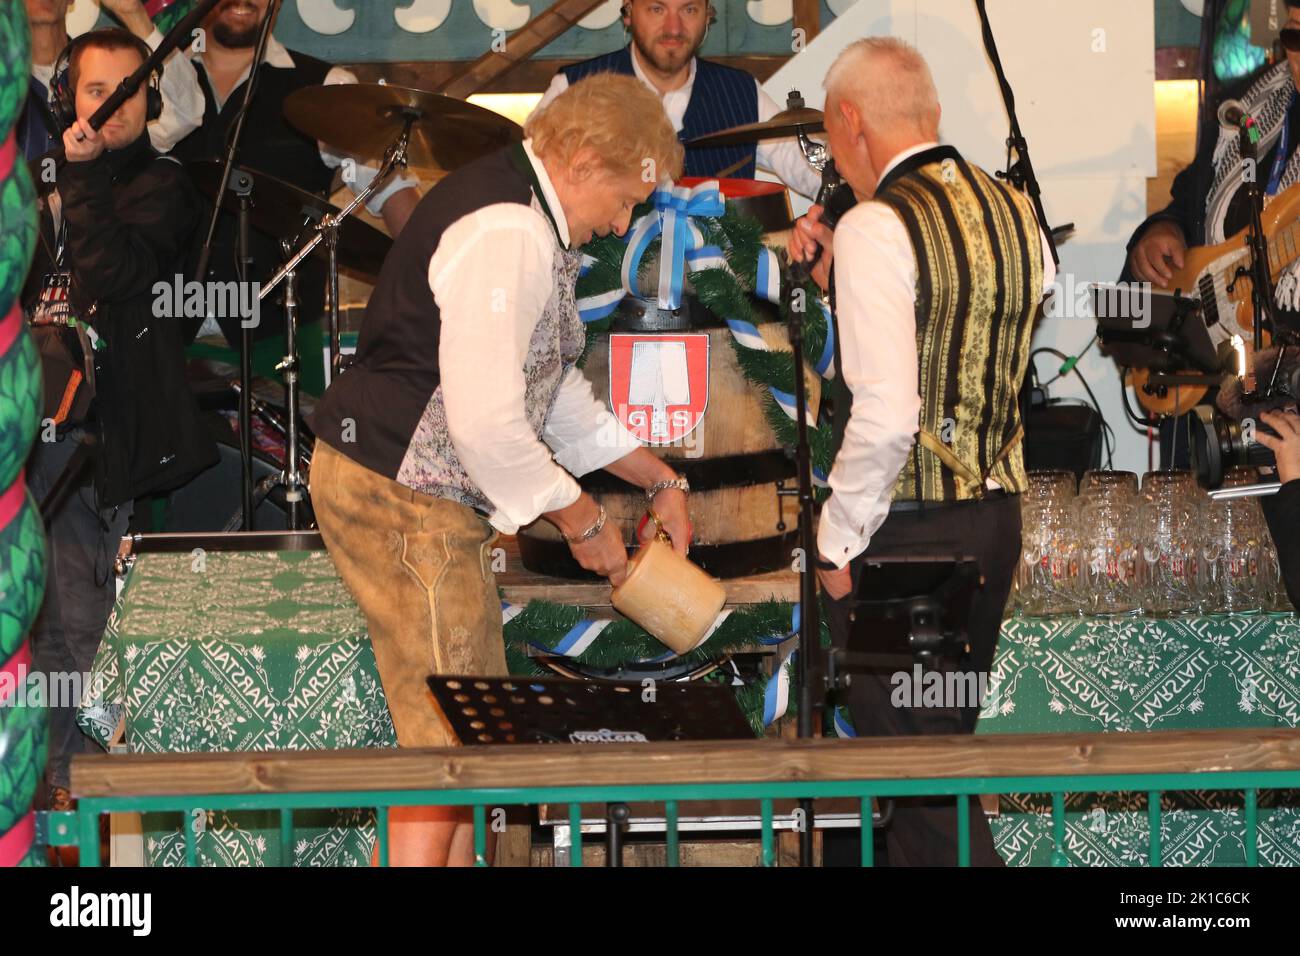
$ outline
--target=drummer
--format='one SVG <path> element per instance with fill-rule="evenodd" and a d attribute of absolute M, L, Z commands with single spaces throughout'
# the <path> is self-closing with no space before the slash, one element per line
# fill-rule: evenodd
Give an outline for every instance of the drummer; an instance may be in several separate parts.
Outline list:
<path fill-rule="evenodd" d="M 542 109 L 573 82 L 600 71 L 636 76 L 657 94 L 680 139 L 684 142 L 733 127 L 769 120 L 782 109 L 748 73 L 696 57 L 717 14 L 708 0 L 629 0 L 622 7 L 623 23 L 632 40 L 624 49 L 564 67 L 556 75 L 537 108 Z M 685 176 L 754 178 L 756 165 L 773 173 L 792 190 L 813 199 L 821 183 L 820 174 L 809 165 L 794 137 L 718 148 L 686 148 Z"/>
<path fill-rule="evenodd" d="M 351 72 L 286 48 L 272 34 L 268 43 L 237 155 L 239 166 L 269 175 L 316 194 L 325 196 L 343 159 L 289 125 L 283 114 L 283 102 L 292 93 L 307 86 L 358 82 Z M 223 158 L 233 125 L 241 106 L 262 22 L 267 15 L 270 0 L 222 0 L 205 21 L 203 52 L 190 51 L 205 108 L 201 126 L 172 149 L 172 155 L 183 162 Z M 419 200 L 415 179 L 394 176 L 367 204 L 367 210 L 381 216 L 393 236 L 399 232 Z M 268 300 L 262 306 L 259 325 L 251 331 L 254 342 L 267 341 L 265 349 L 256 349 L 259 365 L 272 364 L 281 357 L 285 317 L 281 306 Z M 309 259 L 299 270 L 299 299 L 304 323 L 316 322 L 324 309 L 325 270 L 320 259 Z M 220 283 L 235 280 L 235 217 L 224 214 L 216 236 L 209 278 Z M 265 282 L 282 262 L 276 241 L 254 230 L 251 239 L 252 279 Z M 354 192 L 361 192 L 372 180 L 377 170 L 357 163 L 349 165 L 344 180 Z M 303 388 L 317 394 L 323 389 L 323 370 L 318 359 L 304 362 Z M 217 317 L 216 324 L 230 345 L 237 348 L 241 337 L 239 316 Z M 303 356 L 321 356 L 320 348 L 310 349 L 303 334 Z M 201 331 L 206 335 L 217 331 L 210 318 Z"/>
<path fill-rule="evenodd" d="M 664 178 L 680 173 L 682 151 L 656 97 L 631 78 L 611 77 L 576 84 L 528 122 L 525 141 L 471 163 L 452 173 L 425 196 L 386 259 L 363 326 L 354 365 L 331 385 L 310 422 L 317 439 L 309 487 L 322 536 L 340 574 L 364 613 L 400 747 L 443 746 L 450 741 L 425 682 L 430 673 L 505 675 L 503 620 L 492 567 L 495 536 L 544 518 L 560 530 L 579 565 L 618 584 L 626 575 L 627 553 L 617 524 L 574 478 L 601 468 L 642 489 L 681 554 L 690 540 L 685 481 L 616 422 L 575 364 L 586 342 L 574 299 L 582 246 L 596 236 L 626 231 L 633 210 L 657 185 L 642 175 L 647 159 Z M 417 865 L 472 863 L 471 827 L 453 810 L 392 808 L 393 862 Z"/>

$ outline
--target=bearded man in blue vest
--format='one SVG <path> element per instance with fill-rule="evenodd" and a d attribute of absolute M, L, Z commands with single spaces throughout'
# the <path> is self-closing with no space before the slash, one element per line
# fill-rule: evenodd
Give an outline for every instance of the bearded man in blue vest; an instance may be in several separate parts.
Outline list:
<path fill-rule="evenodd" d="M 622 9 L 623 22 L 631 43 L 618 51 L 564 67 L 557 74 L 539 104 L 540 110 L 575 81 L 596 73 L 610 72 L 637 77 L 657 94 L 682 143 L 729 128 L 768 120 L 782 110 L 749 73 L 698 58 L 697 54 L 717 16 L 709 0 L 627 0 Z M 723 177 L 754 178 L 756 166 L 771 171 L 790 188 L 810 198 L 816 196 L 821 176 L 808 165 L 794 137 L 718 148 L 687 148 L 683 175 L 690 177 Z"/>

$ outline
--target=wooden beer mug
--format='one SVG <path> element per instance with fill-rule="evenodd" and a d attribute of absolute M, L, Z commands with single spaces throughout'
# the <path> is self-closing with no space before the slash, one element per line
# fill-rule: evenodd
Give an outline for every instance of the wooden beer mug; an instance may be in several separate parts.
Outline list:
<path fill-rule="evenodd" d="M 686 558 L 676 553 L 657 515 L 652 510 L 647 513 L 658 529 L 657 535 L 630 559 L 626 580 L 612 591 L 611 602 L 615 608 L 679 655 L 688 652 L 702 642 L 725 604 L 726 594 L 721 584 Z"/>

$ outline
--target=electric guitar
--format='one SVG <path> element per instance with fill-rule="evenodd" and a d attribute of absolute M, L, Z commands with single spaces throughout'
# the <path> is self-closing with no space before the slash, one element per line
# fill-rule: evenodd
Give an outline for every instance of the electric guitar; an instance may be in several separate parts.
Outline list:
<path fill-rule="evenodd" d="M 1216 347 L 1239 334 L 1246 344 L 1247 370 L 1253 369 L 1253 306 L 1246 227 L 1219 245 L 1189 248 L 1184 255 L 1184 265 L 1168 282 L 1169 289 L 1198 300 Z M 1275 285 L 1284 270 L 1300 257 L 1300 184 L 1295 184 L 1274 198 L 1265 205 L 1261 220 L 1268 251 L 1269 271 Z M 1188 412 L 1204 398 L 1209 389 L 1203 386 L 1152 386 L 1149 369 L 1130 369 L 1125 384 L 1133 387 L 1139 403 L 1149 412 L 1158 416 L 1177 416 Z M 1264 344 L 1268 346 L 1269 336 L 1266 330 Z"/>

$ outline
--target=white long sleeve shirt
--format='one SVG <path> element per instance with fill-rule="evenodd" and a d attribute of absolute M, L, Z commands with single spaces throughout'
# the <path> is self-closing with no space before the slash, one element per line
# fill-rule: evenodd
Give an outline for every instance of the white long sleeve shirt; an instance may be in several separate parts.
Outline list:
<path fill-rule="evenodd" d="M 794 136 L 782 139 L 762 141 L 757 144 L 756 162 L 758 166 L 773 173 L 790 188 L 809 198 L 815 198 L 821 184 L 821 175 L 809 165 Z M 696 74 L 696 60 L 692 58 L 687 82 L 681 87 L 661 95 L 640 66 L 638 51 L 632 47 L 632 61 L 635 74 L 645 85 L 661 97 L 665 111 L 675 131 L 681 132 L 692 95 Z M 758 118 L 760 122 L 767 121 L 784 109 L 755 81 L 758 98 Z M 568 78 L 562 73 L 557 73 L 534 112 L 543 108 L 568 87 Z"/>
<path fill-rule="evenodd" d="M 888 516 L 894 486 L 914 443 L 921 407 L 915 321 L 917 264 L 908 234 L 896 213 L 883 202 L 861 202 L 842 217 L 834 232 L 835 287 L 842 376 L 852 395 L 851 414 L 828 481 L 833 493 L 822 508 L 818 531 L 818 549 L 821 557 L 840 568 L 867 549 L 873 535 Z M 1047 238 L 1040 230 L 1044 267 L 1043 290 L 1045 295 L 1054 281 L 1056 272 Z M 898 154 L 882 173 L 881 180 L 902 161 L 937 144 L 928 142 Z"/>
<path fill-rule="evenodd" d="M 448 227 L 428 265 L 429 284 L 441 314 L 439 349 L 440 386 L 451 440 L 463 469 L 494 506 L 490 521 L 500 532 L 510 534 L 544 514 L 571 505 L 582 492 L 574 477 L 605 467 L 641 446 L 606 408 L 578 367 L 566 368 L 545 423 L 542 441 L 538 439 L 526 416 L 524 365 L 536 326 L 553 292 L 557 274 L 555 258 L 570 246 L 567 224 L 546 170 L 525 141 L 525 150 L 541 184 L 546 205 L 555 212 L 555 228 L 542 211 L 516 203 L 501 203 L 478 210 Z"/>

